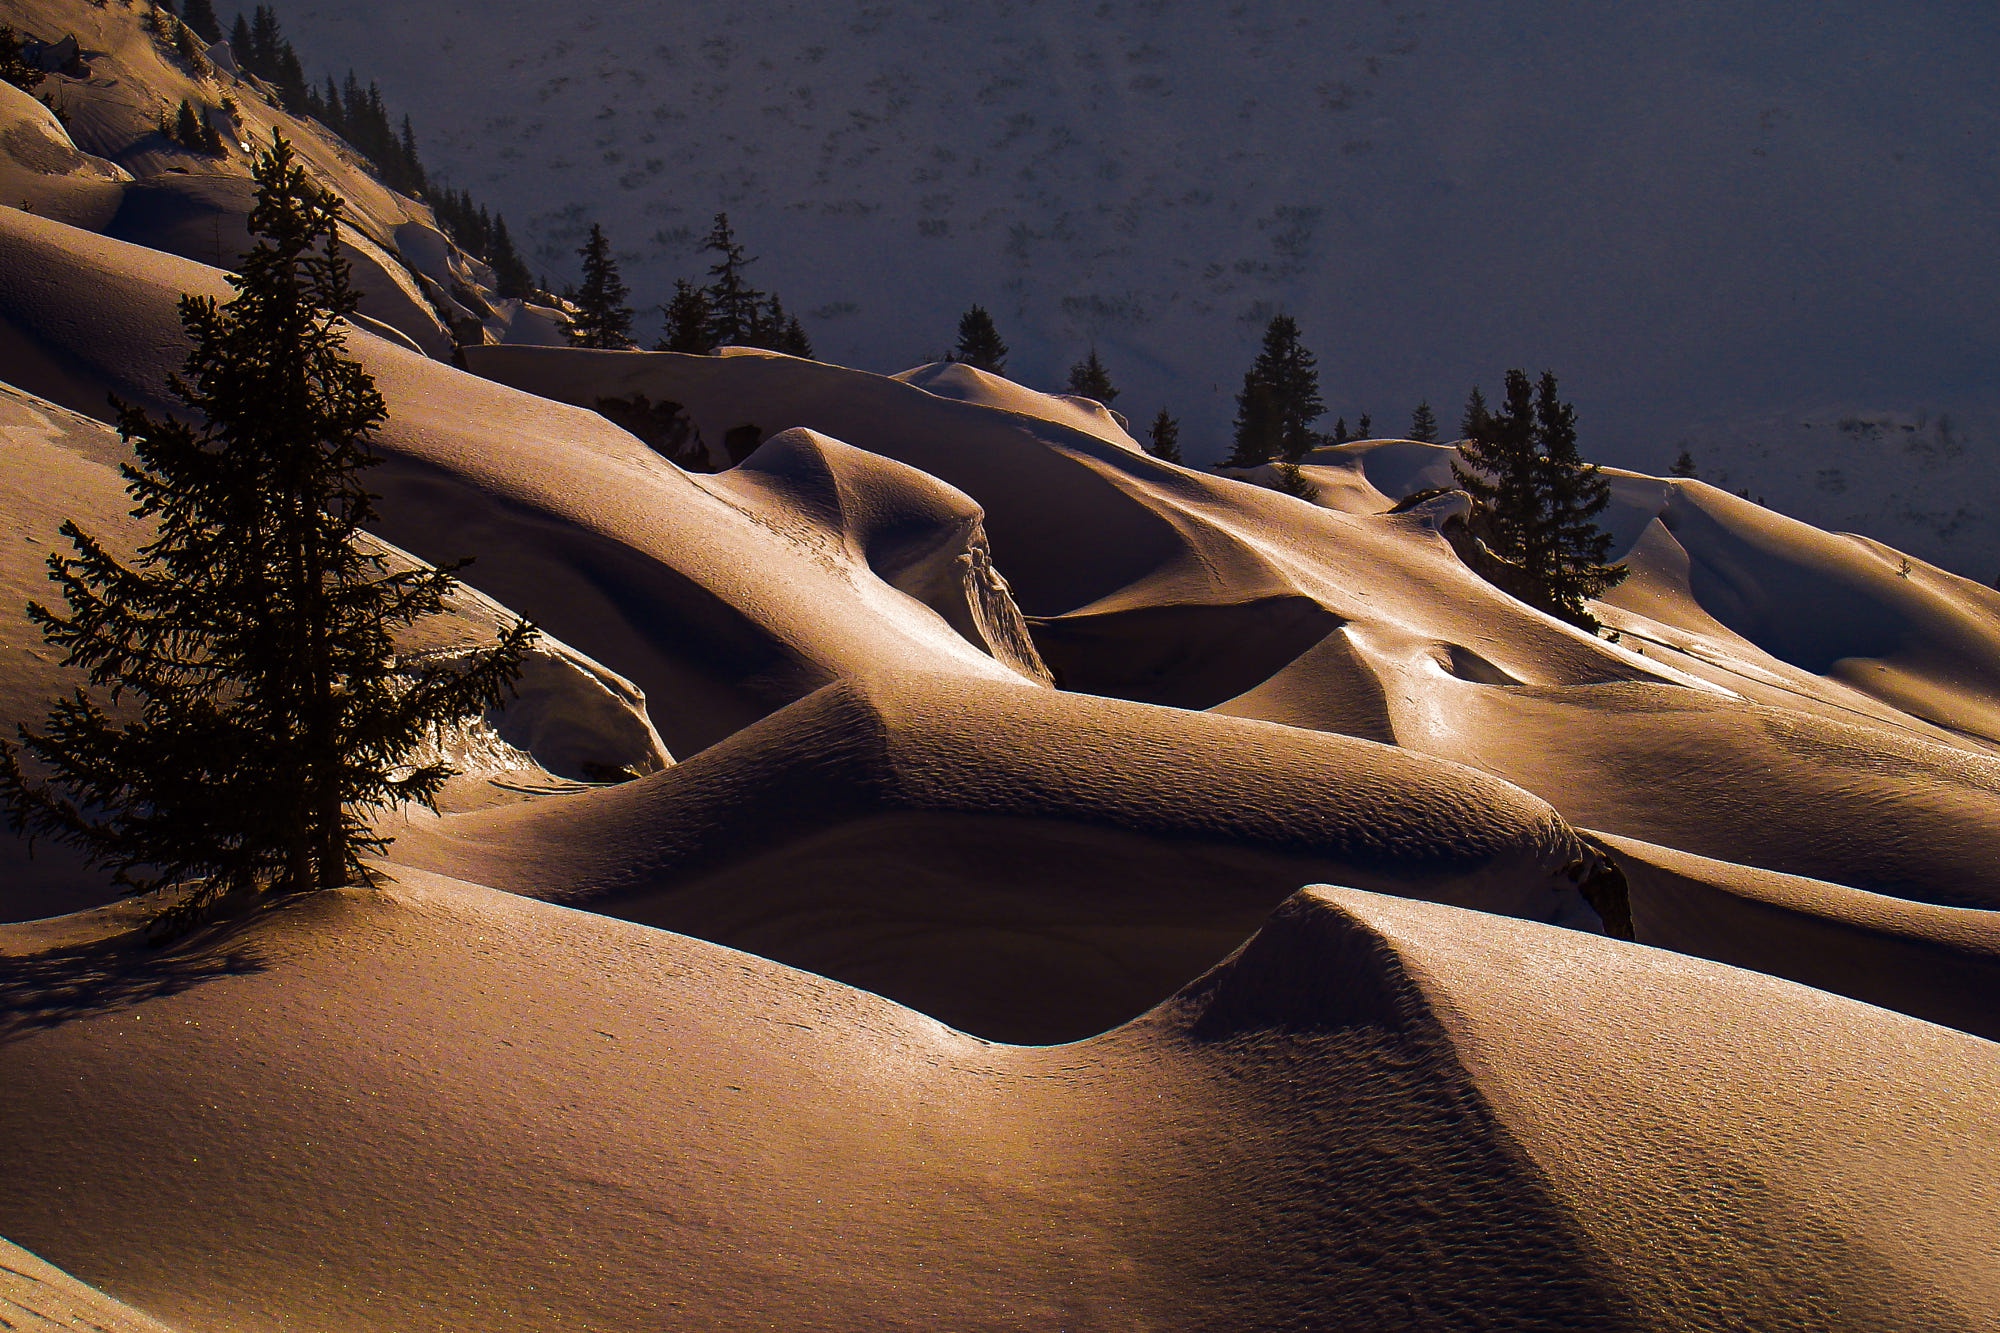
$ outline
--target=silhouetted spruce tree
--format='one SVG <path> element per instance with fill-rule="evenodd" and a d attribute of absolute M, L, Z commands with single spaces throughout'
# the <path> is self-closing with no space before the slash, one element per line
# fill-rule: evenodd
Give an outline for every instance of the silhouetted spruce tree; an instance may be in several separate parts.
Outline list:
<path fill-rule="evenodd" d="M 221 40 L 222 28 L 210 0 L 187 0 L 182 8 L 182 20 L 205 42 L 212 43 Z"/>
<path fill-rule="evenodd" d="M 0 79 L 30 93 L 45 80 L 46 74 L 38 67 L 28 64 L 23 55 L 25 41 L 16 30 L 9 26 L 0 26 Z"/>
<path fill-rule="evenodd" d="M 175 118 L 173 139 L 180 145 L 193 151 L 201 151 L 203 145 L 200 121 L 188 99 L 182 98 Z"/>
<path fill-rule="evenodd" d="M 975 304 L 961 316 L 958 327 L 958 339 L 949 359 L 998 375 L 1004 374 L 1009 349 L 1000 336 L 989 313 L 980 305 Z"/>
<path fill-rule="evenodd" d="M 702 248 L 718 257 L 709 272 L 711 280 L 706 289 L 710 312 L 709 336 L 712 348 L 731 345 L 755 346 L 761 329 L 764 294 L 748 284 L 745 272 L 754 259 L 747 257 L 741 244 L 737 242 L 725 213 L 716 213 L 711 231 Z"/>
<path fill-rule="evenodd" d="M 248 224 L 258 242 L 242 260 L 230 302 L 184 296 L 179 313 L 194 347 L 173 387 L 189 419 L 158 418 L 120 404 L 118 425 L 136 460 L 122 469 L 139 518 L 153 520 L 158 533 L 127 566 L 71 521 L 61 527 L 73 550 L 47 562 L 67 608 L 29 607 L 46 640 L 121 706 L 116 717 L 84 687 L 55 704 L 41 733 L 20 726 L 18 743 L 0 743 L 0 795 L 15 830 L 75 844 L 125 888 L 190 887 L 175 911 L 190 920 L 219 896 L 268 889 L 307 891 L 367 878 L 359 856 L 387 845 L 370 827 L 374 809 L 412 800 L 429 805 L 452 770 L 441 761 L 411 765 L 411 752 L 437 729 L 497 705 L 516 676 L 534 630 L 518 622 L 496 648 L 451 665 L 398 662 L 392 632 L 441 611 L 454 582 L 449 569 L 398 570 L 359 539 L 376 512 L 363 475 L 377 461 L 366 439 L 387 411 L 363 367 L 346 358 L 342 320 L 357 308 L 338 234 L 339 199 L 313 185 L 282 138 L 253 165 L 258 194 Z"/>
<path fill-rule="evenodd" d="M 1369 414 L 1363 412 L 1358 419 L 1355 440 L 1366 440 L 1373 439 L 1372 418 Z"/>
<path fill-rule="evenodd" d="M 1679 478 L 1693 479 L 1698 477 L 1697 465 L 1687 447 L 1682 447 L 1670 468 L 1670 475 Z"/>
<path fill-rule="evenodd" d="M 629 295 L 601 226 L 593 224 L 589 238 L 578 252 L 583 261 L 584 283 L 570 295 L 578 313 L 564 321 L 564 332 L 570 342 L 579 347 L 601 349 L 625 349 L 633 346 L 630 335 L 633 312 L 625 303 Z"/>
<path fill-rule="evenodd" d="M 237 64 L 242 70 L 253 75 L 258 73 L 253 66 L 257 59 L 256 42 L 249 20 L 239 11 L 229 31 L 229 46 Z"/>
<path fill-rule="evenodd" d="M 1072 394 L 1090 398 L 1108 408 L 1119 394 L 1093 346 L 1084 361 L 1071 366 L 1068 377 L 1068 391 Z"/>
<path fill-rule="evenodd" d="M 1460 439 L 1472 439 L 1479 435 L 1489 418 L 1488 408 L 1481 390 L 1475 386 L 1471 391 L 1460 421 Z"/>
<path fill-rule="evenodd" d="M 1573 407 L 1561 400 L 1555 375 L 1545 372 L 1537 387 L 1521 370 L 1508 371 L 1504 404 L 1498 412 L 1488 412 L 1479 398 L 1466 416 L 1476 431 L 1458 448 L 1466 466 L 1454 462 L 1455 477 L 1481 505 L 1474 530 L 1488 549 L 1507 565 L 1504 586 L 1534 606 L 1588 630 L 1598 626 L 1584 603 L 1622 582 L 1626 568 L 1606 564 L 1612 538 L 1594 522 L 1610 501 L 1610 485 L 1596 466 L 1579 457 Z"/>
<path fill-rule="evenodd" d="M 1274 315 L 1266 330 L 1260 354 L 1245 377 L 1244 389 L 1238 396 L 1235 445 L 1229 465 L 1252 466 L 1277 456 L 1296 463 L 1319 441 L 1310 426 L 1325 410 L 1319 391 L 1315 357 L 1301 343 L 1297 324 L 1289 315 Z"/>
<path fill-rule="evenodd" d="M 1331 443 L 1338 445 L 1348 443 L 1351 438 L 1345 417 L 1341 416 L 1337 418 L 1329 438 Z"/>
<path fill-rule="evenodd" d="M 710 337 L 712 317 L 706 290 L 684 279 L 676 281 L 674 298 L 662 308 L 666 321 L 665 333 L 654 350 L 707 356 L 715 349 Z"/>
<path fill-rule="evenodd" d="M 495 215 L 490 239 L 485 256 L 494 273 L 497 293 L 503 298 L 524 299 L 530 295 L 533 287 L 532 278 L 524 260 L 512 240 L 502 215 Z"/>
<path fill-rule="evenodd" d="M 1178 444 L 1180 423 L 1161 407 L 1148 430 L 1147 451 L 1155 457 L 1171 463 L 1181 464 L 1183 460 Z"/>
<path fill-rule="evenodd" d="M 1427 400 L 1423 400 L 1414 410 L 1410 430 L 1410 439 L 1434 444 L 1437 440 L 1437 424 L 1435 415 Z"/>

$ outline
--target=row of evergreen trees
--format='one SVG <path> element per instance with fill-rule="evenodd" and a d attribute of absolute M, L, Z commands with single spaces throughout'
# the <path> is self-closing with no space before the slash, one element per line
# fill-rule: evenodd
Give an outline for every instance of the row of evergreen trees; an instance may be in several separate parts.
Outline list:
<path fill-rule="evenodd" d="M 722 346 L 755 347 L 807 358 L 814 355 L 810 340 L 799 318 L 786 312 L 777 294 L 760 291 L 749 282 L 747 270 L 755 261 L 735 237 L 726 214 L 717 213 L 702 250 L 715 256 L 705 285 L 679 279 L 673 299 L 661 309 L 667 323 L 655 350 L 708 356 Z M 575 346 L 621 350 L 633 347 L 633 309 L 609 242 L 600 225 L 594 224 L 580 251 L 584 281 L 564 295 L 575 309 L 565 322 L 565 334 Z"/>
<path fill-rule="evenodd" d="M 1479 388 L 1472 389 L 1453 466 L 1458 483 L 1473 499 L 1471 563 L 1488 578 L 1541 609 L 1583 627 L 1596 628 L 1584 603 L 1613 587 L 1626 575 L 1623 567 L 1606 565 L 1611 539 L 1594 521 L 1609 503 L 1609 482 L 1578 453 L 1574 408 L 1560 398 L 1556 377 L 1546 372 L 1535 386 L 1521 370 L 1510 370 L 1505 379 L 1505 403 L 1490 411 Z M 1313 428 L 1326 409 L 1320 393 L 1316 358 L 1303 344 L 1295 319 L 1280 313 L 1267 324 L 1261 348 L 1238 393 L 1233 448 L 1223 467 L 1250 468 L 1274 462 L 1279 489 L 1309 500 L 1314 490 L 1297 465 L 1313 447 L 1350 440 L 1344 417 L 1325 435 Z M 976 304 L 960 319 L 958 340 L 948 358 L 1002 374 L 1008 349 L 988 311 Z M 1118 393 L 1094 347 L 1069 373 L 1068 390 L 1108 406 Z M 1180 464 L 1179 423 L 1162 407 L 1145 433 L 1145 448 L 1154 456 Z M 1438 430 L 1434 409 L 1424 400 L 1413 412 L 1408 438 L 1436 443 Z M 1364 413 L 1355 439 L 1372 438 L 1372 419 Z"/>
<path fill-rule="evenodd" d="M 340 83 L 329 73 L 322 88 L 311 85 L 293 43 L 285 38 L 274 6 L 256 5 L 249 18 L 239 13 L 227 35 L 240 69 L 274 88 L 284 110 L 318 120 L 362 154 L 389 189 L 430 202 L 442 228 L 463 250 L 491 266 L 500 296 L 521 299 L 536 294 L 530 271 L 501 217 L 476 204 L 469 193 L 433 184 L 422 162 L 411 117 L 393 118 L 376 82 L 363 85 L 352 69 Z M 225 33 L 210 0 L 185 0 L 180 16 L 181 32 L 190 30 L 208 42 L 220 41 Z M 172 129 L 163 123 L 162 133 L 193 150 L 220 155 L 219 143 L 211 150 L 204 135 L 188 140 L 177 121 Z"/>

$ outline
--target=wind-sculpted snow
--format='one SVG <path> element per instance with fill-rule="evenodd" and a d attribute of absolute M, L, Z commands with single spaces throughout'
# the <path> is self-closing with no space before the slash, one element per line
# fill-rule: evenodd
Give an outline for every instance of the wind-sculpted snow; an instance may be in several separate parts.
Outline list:
<path fill-rule="evenodd" d="M 435 814 L 386 811 L 385 886 L 271 901 L 160 949 L 141 930 L 160 902 L 108 904 L 104 879 L 54 849 L 0 839 L 0 918 L 64 916 L 0 926 L 0 1234 L 57 1268 L 0 1253 L 0 1321 L 17 1288 L 118 1329 L 114 1300 L 183 1328 L 775 1327 L 1969 1329 L 2000 1325 L 1999 1047 L 2000 596 L 1868 540 L 1822 533 L 1707 485 L 1616 472 L 1608 525 L 1633 577 L 1598 605 L 1600 635 L 1551 620 L 1474 576 L 1454 550 L 1469 508 L 1440 447 L 1385 440 L 1316 450 L 1293 479 L 1267 467 L 1221 477 L 1150 458 L 1115 413 L 954 364 L 886 376 L 766 353 L 705 356 L 472 346 L 460 371 L 363 319 L 348 340 L 385 395 L 378 545 L 388 560 L 475 561 L 451 612 L 398 641 L 398 656 L 451 659 L 524 614 L 547 632 L 510 708 L 425 742 L 461 768 Z M 75 133 L 0 92 L 0 171 L 39 172 L 48 217 L 0 207 L 0 722 L 36 721 L 69 679 L 24 613 L 66 517 L 128 551 L 144 537 L 122 487 L 110 395 L 163 411 L 186 352 L 177 299 L 230 294 L 220 270 L 104 235 L 134 199 L 162 212 L 125 233 L 188 254 L 242 186 L 228 174 L 178 183 L 112 143 L 151 48 L 115 51 Z M 464 259 L 380 188 L 361 202 L 356 241 L 416 310 Z"/>
<path fill-rule="evenodd" d="M 1240 953 L 1142 1020 L 1084 1044 L 1039 1049 L 983 1043 L 869 994 L 708 943 L 407 871 L 396 886 L 285 902 L 229 931 L 160 951 L 114 937 L 25 950 L 1 929 L 0 1229 L 66 1271 L 176 1325 L 425 1330 L 786 1326 L 1404 1328 L 1879 1329 L 1973 1329 L 2000 1318 L 1993 1286 L 2000 1063 L 1994 1044 L 1750 973 L 1523 922 L 1343 889 L 1300 894 Z"/>
<path fill-rule="evenodd" d="M 1577 891 L 1592 856 L 1548 806 L 1519 790 L 1452 764 L 1362 740 L 1012 685 L 921 676 L 832 686 L 642 783 L 390 828 L 398 834 L 394 860 L 731 944 L 879 992 L 983 1036 L 1020 1041 L 1076 1040 L 1133 1017 L 1232 948 L 1299 884 L 1325 879 L 1591 929 L 1599 922 Z"/>

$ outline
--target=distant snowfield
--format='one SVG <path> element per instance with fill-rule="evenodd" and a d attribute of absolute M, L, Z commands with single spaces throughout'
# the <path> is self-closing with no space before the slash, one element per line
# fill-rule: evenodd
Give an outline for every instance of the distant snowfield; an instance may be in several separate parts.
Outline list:
<path fill-rule="evenodd" d="M 936 358 L 968 303 L 993 308 L 1023 383 L 1052 388 L 1094 342 L 1125 392 L 1117 406 L 1139 422 L 1163 405 L 1184 419 L 1190 458 L 1216 456 L 1261 323 L 1274 308 L 1294 311 L 1320 357 L 1331 412 L 1399 434 L 1420 397 L 1452 423 L 1468 388 L 1514 366 L 1555 369 L 1579 404 L 1587 450 L 1608 462 L 1663 472 L 1681 439 L 1731 442 L 1695 452 L 1705 465 L 1822 527 L 1865 517 L 1869 534 L 1988 581 L 2000 570 L 2000 537 L 1989 524 L 1994 433 L 1970 423 L 2000 402 L 2000 244 L 2000 98 L 1987 73 L 2000 13 L 1974 4 L 1566 7 L 1362 0 L 1217 6 L 1162 0 L 1045 0 L 972 6 L 875 0 L 694 6 L 614 0 L 558 14 L 531 3 L 294 3 L 280 12 L 316 77 L 354 67 L 413 117 L 433 169 L 505 211 L 536 265 L 563 282 L 590 221 L 607 226 L 640 300 L 655 303 L 704 262 L 694 251 L 714 211 L 725 209 L 826 358 L 888 372 Z M 1963 466 L 1883 461 L 1894 503 L 1856 499 L 1876 484 L 1854 466 L 1795 457 L 1799 418 L 1831 414 L 1963 420 Z M 1820 487 L 1829 465 L 1847 474 L 1844 494 Z"/>

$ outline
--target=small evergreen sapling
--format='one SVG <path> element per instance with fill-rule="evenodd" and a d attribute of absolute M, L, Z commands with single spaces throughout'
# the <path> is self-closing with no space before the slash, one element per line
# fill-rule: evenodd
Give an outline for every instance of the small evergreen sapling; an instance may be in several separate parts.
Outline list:
<path fill-rule="evenodd" d="M 1164 461 L 1180 465 L 1183 460 L 1178 444 L 1179 432 L 1179 422 L 1169 414 L 1165 408 L 1160 408 L 1148 431 L 1147 452 Z"/>
<path fill-rule="evenodd" d="M 1084 361 L 1077 363 L 1070 368 L 1068 379 L 1068 393 L 1089 398 L 1108 408 L 1118 395 L 1118 391 L 1114 386 L 1094 347 L 1092 347 Z"/>
<path fill-rule="evenodd" d="M 588 238 L 578 252 L 583 261 L 584 283 L 570 295 L 578 312 L 564 321 L 564 334 L 573 345 L 583 348 L 621 350 L 633 347 L 630 335 L 633 312 L 626 303 L 628 292 L 601 226 L 593 224 Z"/>
<path fill-rule="evenodd" d="M 108 700 L 83 687 L 55 704 L 41 733 L 20 726 L 18 743 L 0 741 L 0 799 L 15 830 L 76 845 L 129 891 L 188 887 L 172 919 L 192 921 L 220 896 L 333 887 L 367 878 L 359 856 L 386 846 L 368 818 L 378 808 L 412 800 L 429 806 L 452 770 L 441 762 L 411 764 L 411 751 L 436 730 L 497 705 L 517 675 L 534 630 L 518 622 L 495 648 L 455 665 L 399 663 L 392 631 L 439 612 L 455 582 L 449 569 L 394 569 L 360 540 L 375 511 L 363 475 L 377 461 L 366 439 L 386 410 L 366 370 L 346 357 L 341 321 L 357 307 L 338 233 L 340 201 L 311 184 L 282 137 L 253 166 L 258 195 L 248 223 L 258 243 L 242 260 L 230 302 L 184 296 L 180 316 L 192 343 L 184 374 L 169 381 L 197 425 L 120 405 L 118 425 L 136 460 L 122 468 L 137 518 L 153 521 L 157 533 L 128 565 L 71 521 L 61 529 L 74 551 L 48 559 L 66 608 L 28 607 L 46 640 Z"/>
<path fill-rule="evenodd" d="M 1009 349 L 998 333 L 990 314 L 981 306 L 975 304 L 962 315 L 958 327 L 958 340 L 948 359 L 997 375 L 1004 375 Z"/>
<path fill-rule="evenodd" d="M 1698 477 L 1697 465 L 1687 447 L 1682 447 L 1670 468 L 1670 475 L 1677 478 L 1694 479 Z"/>
<path fill-rule="evenodd" d="M 1437 442 L 1437 424 L 1435 415 L 1427 400 L 1423 400 L 1415 409 L 1412 416 L 1410 439 L 1421 442 L 1432 443 Z"/>

